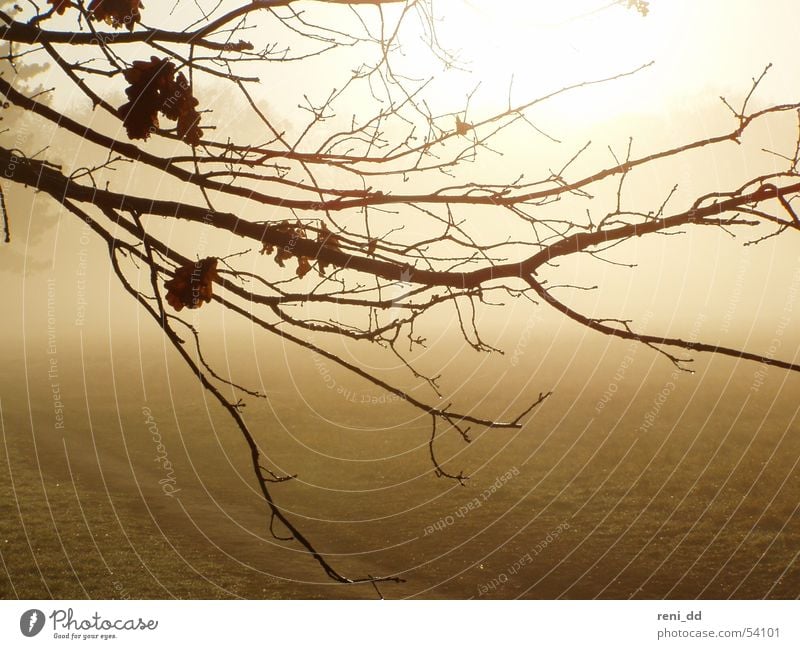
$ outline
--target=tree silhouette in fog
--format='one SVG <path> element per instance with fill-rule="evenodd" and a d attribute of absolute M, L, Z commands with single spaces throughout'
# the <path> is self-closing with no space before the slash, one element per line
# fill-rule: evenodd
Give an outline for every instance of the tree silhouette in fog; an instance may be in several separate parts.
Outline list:
<path fill-rule="evenodd" d="M 776 357 L 638 329 L 631 320 L 588 316 L 566 302 L 547 280 L 546 270 L 561 259 L 584 254 L 602 260 L 602 253 L 632 239 L 700 228 L 755 231 L 749 245 L 800 227 L 792 202 L 800 190 L 797 143 L 788 141 L 782 170 L 754 177 L 737 187 L 712 187 L 685 205 L 668 193 L 651 206 L 627 208 L 624 183 L 631 175 L 691 152 L 739 142 L 748 129 L 779 114 L 797 113 L 798 103 L 750 109 L 763 74 L 740 100 L 729 102 L 730 128 L 715 135 L 636 155 L 631 145 L 609 165 L 577 172 L 589 146 L 565 153 L 547 174 L 528 180 L 524 169 L 509 167 L 507 181 L 462 179 L 468 164 L 499 154 L 494 144 L 513 128 L 558 143 L 532 122 L 531 109 L 589 86 L 612 83 L 641 71 L 647 64 L 524 99 L 489 115 L 461 103 L 448 112 L 434 111 L 421 97 L 435 79 L 413 79 L 396 67 L 406 28 L 425 36 L 429 54 L 445 68 L 459 64 L 437 40 L 432 6 L 422 0 L 360 0 L 308 3 L 301 0 L 222 1 L 204 15 L 196 4 L 177 0 L 171 13 L 134 0 L 49 0 L 44 7 L 8 5 L 0 14 L 8 70 L 0 79 L 8 116 L 22 112 L 96 155 L 80 167 L 66 168 L 43 151 L 27 151 L 14 144 L 14 127 L 7 128 L 0 151 L 3 189 L 24 184 L 48 195 L 104 241 L 120 284 L 152 317 L 197 378 L 230 415 L 249 446 L 252 466 L 276 538 L 300 543 L 332 579 L 345 583 L 399 580 L 391 576 L 347 576 L 321 554 L 281 507 L 279 493 L 292 478 L 270 469 L 270 451 L 253 435 L 241 408 L 263 396 L 209 365 L 202 354 L 204 332 L 187 318 L 184 309 L 218 309 L 338 365 L 398 397 L 430 418 L 430 458 L 437 476 L 463 483 L 467 476 L 446 470 L 436 457 L 435 442 L 442 430 L 455 430 L 469 443 L 471 427 L 518 428 L 549 393 L 544 385 L 512 419 L 501 421 L 440 402 L 438 376 L 427 376 L 413 361 L 414 351 L 426 345 L 424 315 L 447 312 L 457 321 L 462 339 L 476 352 L 499 353 L 481 336 L 475 314 L 504 300 L 528 300 L 604 335 L 640 342 L 683 371 L 690 367 L 685 352 L 710 352 L 797 371 L 800 366 Z M 423 399 L 327 348 L 321 341 L 334 337 L 370 343 L 396 356 L 411 376 L 430 387 L 430 400 Z M 293 115 L 291 128 L 255 94 L 262 73 L 271 79 L 300 65 L 318 76 Z M 162 219 L 228 236 L 226 251 L 241 244 L 242 252 L 225 256 L 210 243 L 202 251 L 163 235 Z M 116 131 L 86 123 L 66 98 L 76 92 L 117 125 Z M 36 90 L 24 82 L 23 65 L 48 65 L 50 88 Z M 330 69 L 346 72 L 346 83 L 324 86 Z M 647 19 L 647 2 L 618 2 Z M 547 208 L 569 200 L 578 206 L 556 214 Z M 258 127 L 236 130 L 243 114 Z M 611 208 L 595 199 L 611 193 Z M 291 71 L 281 83 L 296 82 Z"/>

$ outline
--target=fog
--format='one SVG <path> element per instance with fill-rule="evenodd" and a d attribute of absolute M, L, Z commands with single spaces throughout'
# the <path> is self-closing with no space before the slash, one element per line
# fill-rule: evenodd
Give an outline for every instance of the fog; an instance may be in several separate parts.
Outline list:
<path fill-rule="evenodd" d="M 694 372 L 682 371 L 654 348 L 590 331 L 541 304 L 507 294 L 475 313 L 480 334 L 498 353 L 476 352 L 464 339 L 453 307 L 441 305 L 419 319 L 415 331 L 428 342 L 409 356 L 422 374 L 441 375 L 439 395 L 387 350 L 319 333 L 304 336 L 421 400 L 497 421 L 513 420 L 542 393 L 553 392 L 516 430 L 473 428 L 467 442 L 453 429 L 440 430 L 435 455 L 448 472 L 470 476 L 464 485 L 436 476 L 430 455 L 431 420 L 400 397 L 213 304 L 183 316 L 200 330 L 204 357 L 218 373 L 259 396 L 222 384 L 225 396 L 247 403 L 242 412 L 274 473 L 298 477 L 272 486 L 276 501 L 336 566 L 348 575 L 400 575 L 406 583 L 380 587 L 385 597 L 674 598 L 796 598 L 799 573 L 800 440 L 796 437 L 798 377 L 786 370 L 722 356 L 676 352 Z M 0 593 L 4 598 L 94 597 L 375 597 L 372 587 L 333 585 L 298 544 L 273 539 L 241 432 L 191 373 L 157 325 L 121 287 L 110 266 L 108 247 L 75 217 L 45 196 L 4 181 L 12 241 L 0 247 L 0 277 L 6 298 L 0 388 L 2 517 L 0 543 L 4 564 Z M 491 153 L 464 167 L 459 182 L 545 178 L 591 139 L 592 146 L 570 171 L 577 177 L 612 165 L 629 144 L 634 158 L 732 130 L 736 122 L 717 95 L 741 98 L 767 63 L 775 64 L 754 101 L 759 105 L 796 99 L 797 57 L 775 31 L 752 33 L 752 24 L 771 11 L 791 16 L 791 2 L 737 7 L 716 3 L 670 3 L 645 19 L 619 11 L 620 29 L 642 29 L 627 46 L 618 38 L 589 66 L 591 25 L 606 26 L 607 15 L 560 24 L 558 15 L 523 24 L 552 34 L 541 55 L 558 41 L 568 52 L 559 78 L 520 61 L 523 31 L 503 45 L 488 37 L 473 56 L 484 85 L 471 108 L 476 115 L 506 101 L 507 75 L 490 76 L 491 63 L 507 62 L 518 95 L 551 92 L 556 81 L 568 83 L 629 70 L 656 57 L 656 65 L 636 75 L 558 97 L 533 113 L 536 126 L 559 140 L 558 144 L 529 128 L 500 134 Z M 769 231 L 761 226 L 727 235 L 714 227 L 627 241 L 597 257 L 570 255 L 542 269 L 538 275 L 562 301 L 589 317 L 629 319 L 635 331 L 707 342 L 794 362 L 800 345 L 797 309 L 800 267 L 794 232 L 746 247 Z M 649 165 L 626 178 L 624 200 L 631 209 L 656 212 L 676 183 L 670 210 L 686 210 L 701 193 L 735 189 L 748 179 L 784 167 L 797 141 L 797 115 L 787 114 L 753 126 L 742 140 Z M 144 216 L 147 229 L 189 257 L 247 252 L 237 259 L 242 270 L 291 277 L 249 241 L 172 219 Z M 3 144 L 31 153 L 45 146 L 69 169 L 101 163 L 105 152 L 16 113 Z M 284 79 L 270 69 L 257 96 L 287 131 L 298 127 L 290 111 L 312 76 L 327 72 L 313 63 Z M 143 166 L 123 161 L 93 179 L 118 191 L 199 202 L 200 195 L 175 195 L 175 184 Z M 468 234 L 486 243 L 532 237 L 528 225 L 484 208 L 462 207 Z M 574 195 L 540 208 L 536 217 L 580 220 L 607 213 L 617 199 L 617 179 L 608 179 L 591 200 Z M 215 110 L 203 118 L 236 136 L 256 129 L 253 118 L 235 114 L 223 85 L 209 80 L 203 104 Z M 70 91 L 51 100 L 101 131 L 123 139 L 119 124 Z M 217 207 L 253 221 L 293 218 L 289 211 L 271 207 L 256 215 L 251 204 L 214 195 Z M 305 305 L 292 315 L 333 318 L 367 326 L 367 313 Z M 432 103 L 465 95 L 475 78 L 453 71 Z M 434 180 L 387 181 L 386 192 L 426 191 Z M 136 286 L 149 291 L 149 274 L 124 260 L 124 269 Z M 478 3 L 471 3 L 461 39 L 486 18 Z M 386 232 L 402 217 L 416 238 L 415 214 L 408 210 L 379 222 Z M 40 82 L 63 87 L 61 74 L 49 69 Z M 444 23 L 443 37 L 459 38 L 452 21 Z M 413 47 L 406 53 L 414 66 L 424 61 Z M 769 21 L 780 33 L 796 23 Z"/>

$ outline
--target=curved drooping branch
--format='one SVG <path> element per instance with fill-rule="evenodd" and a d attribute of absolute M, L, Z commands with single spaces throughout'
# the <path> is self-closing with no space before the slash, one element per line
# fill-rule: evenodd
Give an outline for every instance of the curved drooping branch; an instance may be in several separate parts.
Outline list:
<path fill-rule="evenodd" d="M 688 225 L 757 225 L 755 221 L 737 220 L 736 215 L 722 221 L 718 217 L 729 213 L 734 214 L 771 199 L 776 199 L 783 205 L 788 202 L 785 197 L 800 193 L 800 181 L 778 187 L 771 183 L 762 183 L 753 191 L 738 191 L 722 200 L 716 200 L 705 205 L 699 203 L 686 211 L 644 223 L 621 225 L 586 233 L 575 233 L 547 246 L 532 256 L 501 265 L 489 265 L 474 271 L 437 271 L 412 268 L 407 264 L 376 259 L 368 255 L 354 255 L 318 240 L 298 238 L 290 232 L 270 225 L 248 222 L 230 213 L 211 213 L 206 209 L 174 201 L 161 201 L 121 194 L 82 185 L 41 162 L 20 157 L 13 152 L 0 147 L 0 166 L 13 170 L 12 179 L 46 192 L 57 199 L 97 205 L 106 210 L 123 210 L 142 215 L 148 214 L 204 223 L 265 245 L 291 249 L 293 254 L 351 271 L 422 286 L 472 289 L 501 280 L 519 279 L 527 283 L 545 302 L 564 315 L 599 332 L 652 345 L 663 345 L 742 358 L 799 372 L 800 365 L 745 351 L 697 342 L 633 332 L 629 329 L 610 326 L 603 321 L 581 315 L 559 301 L 534 277 L 542 266 L 559 257 L 588 251 L 593 248 Z M 468 415 L 448 413 L 452 417 L 485 425 L 504 427 L 510 424 L 473 419 Z M 161 243 L 160 251 L 179 263 L 189 263 L 186 258 L 178 256 Z M 237 289 L 235 285 L 225 284 L 240 296 L 252 299 L 254 295 Z M 429 407 L 405 395 L 410 404 L 425 410 Z M 787 227 L 800 228 L 793 220 L 783 224 Z M 397 302 L 387 302 L 383 306 L 390 307 Z M 436 416 L 443 412 L 426 410 Z"/>
<path fill-rule="evenodd" d="M 281 540 L 297 540 L 320 565 L 328 576 L 335 581 L 348 584 L 404 581 L 397 577 L 380 577 L 348 578 L 335 569 L 332 565 L 307 537 L 297 527 L 276 503 L 271 493 L 269 482 L 285 482 L 292 477 L 278 477 L 270 470 L 263 466 L 262 452 L 240 412 L 240 405 L 231 403 L 208 377 L 186 350 L 183 342 L 167 321 L 154 268 L 152 285 L 155 292 L 158 309 L 139 291 L 128 282 L 119 264 L 118 253 L 122 250 L 129 254 L 136 252 L 134 248 L 123 245 L 88 215 L 66 198 L 61 204 L 88 225 L 106 242 L 112 267 L 125 290 L 136 299 L 148 314 L 157 322 L 172 345 L 206 390 L 210 392 L 230 416 L 245 439 L 250 451 L 252 466 L 261 494 L 269 509 L 270 515 L 269 528 L 275 538 Z M 279 537 L 274 531 L 274 520 L 278 521 L 290 532 L 290 537 Z M 147 255 L 153 260 L 148 248 Z"/>

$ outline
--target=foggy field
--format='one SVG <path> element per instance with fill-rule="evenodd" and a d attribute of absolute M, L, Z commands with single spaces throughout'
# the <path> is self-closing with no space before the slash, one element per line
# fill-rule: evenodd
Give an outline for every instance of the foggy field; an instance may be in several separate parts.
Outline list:
<path fill-rule="evenodd" d="M 279 471 L 299 473 L 298 479 L 275 487 L 276 497 L 334 563 L 354 574 L 400 574 L 407 582 L 380 586 L 384 597 L 484 598 L 796 598 L 800 592 L 800 538 L 797 406 L 793 399 L 800 379 L 770 370 L 757 392 L 752 390 L 757 365 L 721 360 L 679 377 L 649 429 L 640 429 L 674 368 L 642 351 L 620 381 L 612 381 L 619 368 L 602 361 L 584 388 L 591 353 L 585 341 L 580 361 L 554 385 L 555 394 L 520 432 L 485 430 L 466 446 L 451 431 L 436 444 L 447 469 L 472 475 L 465 487 L 434 476 L 427 451 L 428 422 L 408 418 L 408 408 L 340 373 L 334 374 L 342 392 L 327 386 L 311 359 L 295 362 L 291 380 L 268 381 L 268 401 L 248 399 L 247 414 Z M 78 357 L 62 353 L 61 380 L 65 428 L 55 429 L 46 365 L 28 365 L 34 436 L 23 382 L 2 384 L 2 524 L 0 535 L 4 572 L 0 592 L 4 598 L 287 598 L 367 598 L 377 596 L 371 586 L 340 586 L 321 579 L 315 563 L 294 544 L 277 542 L 266 535 L 264 506 L 255 493 L 244 444 L 214 403 L 206 411 L 201 388 L 178 366 L 167 383 L 160 363 L 145 368 L 147 399 L 143 399 L 138 360 L 129 352 L 113 356 L 116 370 L 87 356 L 92 372 L 84 390 Z M 611 380 L 616 386 L 613 397 L 598 412 L 597 403 Z M 156 429 L 147 426 L 142 404 L 151 410 Z M 486 391 L 471 383 L 475 403 Z M 182 396 L 171 416 L 170 394 Z M 11 362 L 23 376 L 20 357 Z"/>

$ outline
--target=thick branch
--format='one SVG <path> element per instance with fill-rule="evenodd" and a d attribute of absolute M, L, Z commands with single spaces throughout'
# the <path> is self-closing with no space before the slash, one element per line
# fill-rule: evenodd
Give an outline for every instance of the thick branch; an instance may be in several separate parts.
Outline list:
<path fill-rule="evenodd" d="M 473 271 L 463 272 L 416 269 L 404 264 L 349 254 L 339 249 L 314 240 L 294 237 L 290 232 L 265 224 L 246 221 L 233 214 L 178 202 L 131 196 L 82 185 L 42 162 L 24 158 L 0 146 L 0 164 L 7 178 L 45 191 L 59 200 L 65 197 L 78 202 L 95 204 L 107 208 L 175 218 L 207 224 L 258 242 L 291 249 L 293 254 L 319 260 L 323 263 L 392 280 L 426 285 L 469 289 L 498 279 L 519 278 L 525 281 L 543 265 L 557 257 L 588 250 L 594 246 L 661 231 L 700 221 L 706 217 L 714 217 L 742 206 L 800 191 L 800 182 L 783 187 L 777 192 L 769 187 L 690 210 L 662 219 L 640 224 L 630 224 L 588 233 L 576 233 L 548 246 L 532 256 L 515 263 L 491 265 Z"/>

